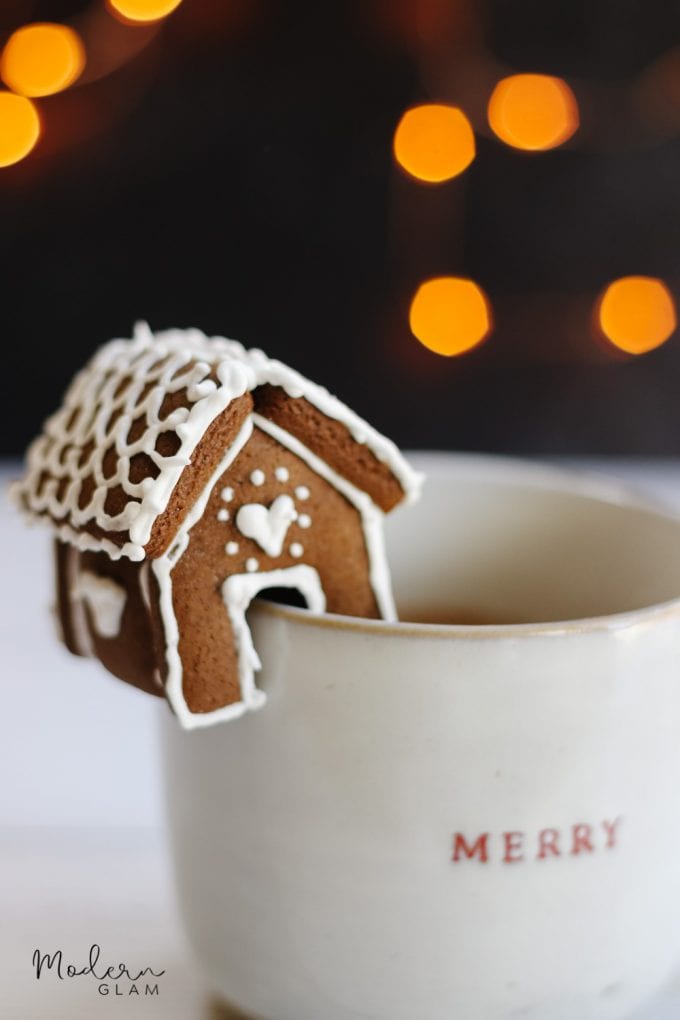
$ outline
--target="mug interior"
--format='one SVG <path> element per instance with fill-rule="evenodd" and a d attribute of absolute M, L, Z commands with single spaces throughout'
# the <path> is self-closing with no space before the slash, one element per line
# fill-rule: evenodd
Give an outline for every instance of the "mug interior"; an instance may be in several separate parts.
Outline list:
<path fill-rule="evenodd" d="M 386 520 L 386 544 L 400 622 L 476 626 L 567 622 L 599 618 L 668 603 L 680 597 L 680 517 L 647 502 L 622 485 L 564 470 L 499 457 L 441 454 L 411 455 L 410 460 L 427 475 L 420 502 L 392 513 Z M 277 612 L 294 613 L 299 621 L 312 615 L 276 607 Z"/>
<path fill-rule="evenodd" d="M 568 621 L 628 612 L 677 599 L 680 594 L 680 518 L 650 505 L 622 486 L 570 472 L 501 458 L 429 455 L 415 460 L 427 476 L 421 501 L 394 514 L 387 522 L 387 546 L 400 620 L 436 623 L 475 624 L 502 624 Z"/>

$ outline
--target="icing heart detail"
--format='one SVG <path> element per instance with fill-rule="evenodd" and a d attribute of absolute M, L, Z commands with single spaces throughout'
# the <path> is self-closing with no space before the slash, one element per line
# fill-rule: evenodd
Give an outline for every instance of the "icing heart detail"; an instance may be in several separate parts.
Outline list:
<path fill-rule="evenodd" d="M 238 511 L 235 522 L 237 528 L 244 537 L 254 540 L 269 557 L 276 557 L 281 555 L 288 528 L 297 516 L 293 500 L 289 495 L 279 495 L 268 508 L 262 504 L 245 504 Z"/>

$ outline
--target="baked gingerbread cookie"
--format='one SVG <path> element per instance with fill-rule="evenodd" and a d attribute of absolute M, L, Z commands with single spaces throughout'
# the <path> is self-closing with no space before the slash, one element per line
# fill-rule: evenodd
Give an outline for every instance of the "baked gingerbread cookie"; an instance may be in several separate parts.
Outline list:
<path fill-rule="evenodd" d="M 395 619 L 395 613 L 383 543 L 383 515 L 399 503 L 416 497 L 421 481 L 394 446 L 329 393 L 276 360 L 224 338 L 208 338 L 197 330 L 173 330 L 153 335 L 146 325 L 137 325 L 133 340 L 115 340 L 103 346 L 73 381 L 60 408 L 28 450 L 26 475 L 15 487 L 15 495 L 28 515 L 48 521 L 55 532 L 57 603 L 64 643 L 74 655 L 96 656 L 112 674 L 151 693 L 165 695 L 184 728 L 192 728 L 235 717 L 265 701 L 254 680 L 259 664 L 245 613 L 254 596 L 272 589 L 295 591 L 311 611 Z"/>

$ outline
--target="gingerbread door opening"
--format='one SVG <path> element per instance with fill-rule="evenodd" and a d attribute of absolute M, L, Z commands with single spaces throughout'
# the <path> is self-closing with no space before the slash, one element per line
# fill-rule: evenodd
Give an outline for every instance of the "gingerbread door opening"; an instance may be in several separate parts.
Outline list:
<path fill-rule="evenodd" d="M 221 588 L 222 597 L 228 612 L 233 630 L 238 657 L 243 710 L 256 710 L 266 702 L 266 695 L 255 686 L 255 673 L 261 669 L 261 662 L 254 645 L 246 614 L 253 599 L 264 590 L 278 588 L 293 589 L 303 598 L 307 608 L 314 613 L 324 613 L 326 606 L 326 599 L 317 570 L 309 565 L 301 564 L 267 572 L 235 574 L 227 578 Z"/>

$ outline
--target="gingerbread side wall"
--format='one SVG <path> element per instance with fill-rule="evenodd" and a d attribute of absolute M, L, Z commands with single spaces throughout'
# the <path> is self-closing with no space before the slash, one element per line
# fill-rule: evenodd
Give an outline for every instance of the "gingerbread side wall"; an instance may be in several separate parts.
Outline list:
<path fill-rule="evenodd" d="M 71 653 L 78 656 L 86 656 L 87 652 L 82 647 L 77 638 L 77 631 L 74 618 L 74 608 L 71 593 L 73 581 L 72 577 L 74 563 L 78 555 L 77 551 L 70 545 L 56 538 L 53 543 L 55 574 L 56 600 L 56 609 L 62 641 Z"/>
<path fill-rule="evenodd" d="M 163 696 L 162 682 L 158 659 L 158 643 L 149 606 L 154 593 L 149 593 L 145 576 L 147 565 L 124 560 L 113 560 L 105 553 L 78 550 L 72 546 L 57 540 L 55 544 L 57 607 L 64 644 L 74 655 L 97 657 L 108 671 L 120 679 L 149 693 Z"/>

